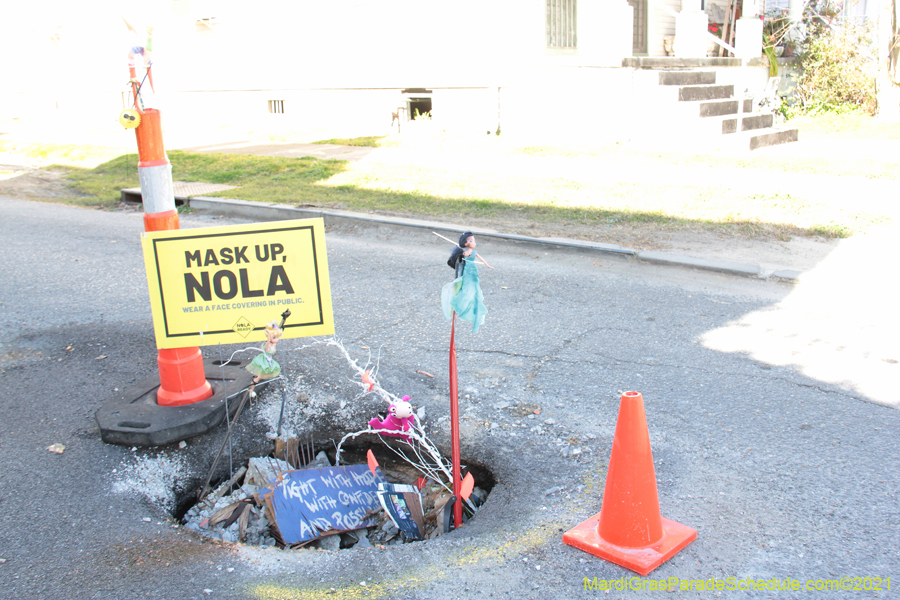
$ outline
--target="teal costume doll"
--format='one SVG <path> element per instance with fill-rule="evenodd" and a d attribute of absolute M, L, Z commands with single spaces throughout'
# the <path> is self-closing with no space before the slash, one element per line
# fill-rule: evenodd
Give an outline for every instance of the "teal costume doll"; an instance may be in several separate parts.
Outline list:
<path fill-rule="evenodd" d="M 262 380 L 266 380 L 274 378 L 278 376 L 281 370 L 280 366 L 273 358 L 276 351 L 276 345 L 282 335 L 282 331 L 277 322 L 274 320 L 267 323 L 265 328 L 266 342 L 261 351 L 257 356 L 246 368 L 254 377 L 253 382 L 255 384 Z"/>
<path fill-rule="evenodd" d="M 454 311 L 462 319 L 473 324 L 472 333 L 477 332 L 487 313 L 480 284 L 476 258 L 489 268 L 493 268 L 475 251 L 476 243 L 472 232 L 465 232 L 460 236 L 458 246 L 453 251 L 447 264 L 456 270 L 456 279 L 442 287 L 442 309 L 446 319 L 451 320 Z"/>

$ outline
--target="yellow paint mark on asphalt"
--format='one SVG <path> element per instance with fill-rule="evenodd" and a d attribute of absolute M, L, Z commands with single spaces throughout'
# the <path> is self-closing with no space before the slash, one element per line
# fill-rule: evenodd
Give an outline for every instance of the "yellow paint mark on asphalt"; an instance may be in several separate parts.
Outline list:
<path fill-rule="evenodd" d="M 597 494 L 598 503 L 601 499 L 605 486 L 607 463 L 598 464 L 593 468 L 586 471 L 582 477 L 582 482 L 585 487 L 583 491 L 585 495 Z"/>
<path fill-rule="evenodd" d="M 342 588 L 335 588 L 335 592 L 331 592 L 331 588 L 300 588 L 271 585 L 260 585 L 250 589 L 253 596 L 262 600 L 321 600 L 325 598 L 337 600 L 373 600 L 387 597 L 395 592 L 396 588 L 390 588 L 381 584 L 370 584 L 364 585 L 358 584 Z"/>
<path fill-rule="evenodd" d="M 513 555 L 517 555 L 545 543 L 558 532 L 559 524 L 553 523 L 548 523 L 520 532 L 516 532 L 515 538 L 497 546 L 468 549 L 458 556 L 450 560 L 448 564 L 454 564 L 461 567 L 483 562 L 497 562 Z"/>
<path fill-rule="evenodd" d="M 424 566 L 407 573 L 402 582 L 355 584 L 346 584 L 342 587 L 303 588 L 280 585 L 258 585 L 249 590 L 251 595 L 259 600 L 320 600 L 324 598 L 330 600 L 374 600 L 394 598 L 400 590 L 424 589 L 453 575 L 456 570 L 475 565 L 484 566 L 491 563 L 499 563 L 547 543 L 556 536 L 561 536 L 560 528 L 567 528 L 566 524 L 551 522 L 538 525 L 519 531 L 505 532 L 511 538 L 496 545 L 501 540 L 493 538 L 490 545 L 479 545 L 477 539 L 470 547 L 457 552 L 447 558 L 439 565 Z M 603 474 L 599 467 L 594 473 L 587 474 L 584 479 L 586 483 L 590 483 L 590 479 Z"/>
<path fill-rule="evenodd" d="M 497 546 L 470 548 L 449 559 L 439 567 L 435 565 L 423 567 L 406 574 L 403 581 L 395 584 L 369 583 L 365 586 L 358 584 L 332 588 L 303 588 L 278 585 L 260 585 L 249 589 L 252 596 L 260 600 L 320 600 L 324 598 L 331 600 L 378 600 L 384 598 L 394 598 L 399 590 L 414 588 L 422 589 L 438 581 L 445 580 L 449 574 L 446 565 L 450 565 L 461 568 L 477 564 L 483 566 L 487 563 L 497 563 L 520 554 L 545 543 L 558 533 L 560 524 L 549 523 L 533 527 L 524 531 L 514 533 L 516 537 Z"/>
<path fill-rule="evenodd" d="M 429 566 L 410 574 L 405 574 L 402 581 L 387 584 L 366 582 L 366 585 L 357 584 L 346 584 L 342 587 L 303 588 L 280 585 L 260 585 L 250 588 L 249 593 L 260 600 L 377 600 L 383 598 L 396 598 L 398 592 L 414 589 L 422 589 L 432 582 L 443 579 L 446 575 L 445 571 L 434 566 Z"/>

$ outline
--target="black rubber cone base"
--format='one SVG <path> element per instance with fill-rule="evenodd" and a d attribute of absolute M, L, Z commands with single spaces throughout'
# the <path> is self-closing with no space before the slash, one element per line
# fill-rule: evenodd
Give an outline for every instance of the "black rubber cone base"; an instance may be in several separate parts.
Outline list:
<path fill-rule="evenodd" d="M 243 392 L 252 382 L 253 376 L 244 368 L 247 361 L 232 361 L 224 365 L 219 360 L 204 360 L 205 375 L 214 392 L 212 397 L 204 401 L 182 406 L 166 407 L 157 405 L 157 391 L 160 385 L 159 373 L 142 381 L 101 407 L 95 414 L 103 442 L 107 443 L 134 446 L 162 446 L 208 432 L 220 424 L 225 418 L 227 397 L 227 408 L 232 416 L 239 406 Z M 258 392 L 264 389 L 266 383 L 262 382 L 254 388 Z"/>

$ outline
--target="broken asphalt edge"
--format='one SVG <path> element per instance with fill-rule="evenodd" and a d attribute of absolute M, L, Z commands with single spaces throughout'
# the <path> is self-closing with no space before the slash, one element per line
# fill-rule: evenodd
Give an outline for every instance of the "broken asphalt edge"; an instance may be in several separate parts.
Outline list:
<path fill-rule="evenodd" d="M 201 196 L 194 196 L 189 199 L 189 206 L 200 214 L 252 219 L 259 221 L 270 221 L 322 217 L 326 225 L 342 222 L 359 225 L 407 227 L 454 233 L 459 233 L 468 230 L 482 237 L 558 249 L 602 253 L 627 259 L 632 258 L 653 264 L 703 270 L 744 277 L 784 280 L 795 283 L 803 273 L 799 271 L 786 269 L 767 273 L 758 265 L 685 256 L 655 251 L 638 251 L 617 245 L 563 238 L 540 238 L 504 233 L 491 229 L 466 226 L 398 217 L 390 217 L 346 211 L 303 208 L 280 204 Z"/>

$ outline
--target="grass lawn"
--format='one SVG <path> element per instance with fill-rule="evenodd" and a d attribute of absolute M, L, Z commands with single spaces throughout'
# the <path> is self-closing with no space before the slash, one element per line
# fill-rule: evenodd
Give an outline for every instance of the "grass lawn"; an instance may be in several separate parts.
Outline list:
<path fill-rule="evenodd" d="M 495 136 L 465 137 L 436 134 L 324 140 L 320 143 L 383 147 L 373 159 L 357 163 L 335 160 L 169 152 L 174 180 L 228 184 L 240 187 L 214 195 L 258 201 L 416 217 L 495 227 L 505 231 L 546 235 L 567 231 L 570 237 L 592 238 L 592 230 L 648 226 L 663 229 L 702 228 L 753 237 L 786 238 L 793 235 L 848 236 L 891 218 L 895 208 L 883 198 L 847 198 L 786 179 L 813 181 L 823 176 L 890 183 L 900 178 L 900 156 L 889 154 L 878 158 L 850 155 L 809 157 L 765 153 L 735 157 L 656 151 L 612 144 L 589 147 L 533 146 Z M 135 154 L 107 157 L 109 149 L 37 146 L 15 151 L 41 153 L 45 160 L 59 160 L 50 170 L 64 170 L 73 187 L 84 196 L 69 200 L 74 203 L 100 207 L 117 206 L 120 189 L 139 186 Z M 900 124 L 886 125 L 853 114 L 836 117 L 798 119 L 803 139 L 900 141 Z M 104 162 L 93 168 L 71 166 L 86 162 L 91 155 Z"/>

